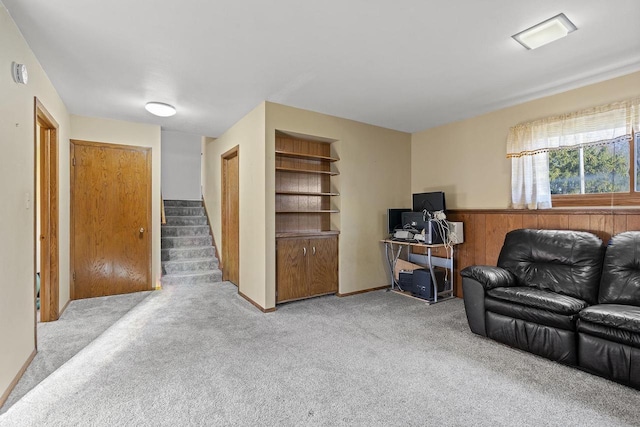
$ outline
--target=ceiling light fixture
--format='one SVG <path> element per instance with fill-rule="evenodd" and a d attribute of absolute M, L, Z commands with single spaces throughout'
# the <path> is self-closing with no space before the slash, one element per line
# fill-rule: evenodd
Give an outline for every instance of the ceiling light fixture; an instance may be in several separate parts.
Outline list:
<path fill-rule="evenodd" d="M 553 17 L 512 36 L 517 41 L 529 50 L 534 49 L 564 37 L 578 28 L 562 13 Z"/>
<path fill-rule="evenodd" d="M 149 102 L 145 104 L 145 109 L 152 114 L 162 117 L 168 117 L 172 116 L 176 114 L 176 108 L 171 105 L 165 103 L 157 102 Z"/>

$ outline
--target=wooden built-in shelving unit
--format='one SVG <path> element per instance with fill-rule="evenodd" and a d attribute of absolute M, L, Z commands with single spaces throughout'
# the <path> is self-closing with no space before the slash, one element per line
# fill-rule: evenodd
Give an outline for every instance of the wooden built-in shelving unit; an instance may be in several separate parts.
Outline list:
<path fill-rule="evenodd" d="M 280 167 L 276 167 L 277 172 L 278 171 L 287 172 L 299 173 L 316 174 L 321 174 L 333 176 L 337 175 L 340 173 L 334 171 L 328 170 L 316 170 L 297 168 Z"/>
<path fill-rule="evenodd" d="M 338 231 L 331 228 L 331 216 L 339 213 L 334 200 L 339 194 L 331 178 L 340 174 L 334 164 L 340 160 L 332 150 L 331 142 L 294 136 L 277 131 L 275 141 L 275 161 L 276 183 L 275 187 L 276 239 L 276 268 L 277 272 L 276 295 L 277 303 L 338 292 Z"/>

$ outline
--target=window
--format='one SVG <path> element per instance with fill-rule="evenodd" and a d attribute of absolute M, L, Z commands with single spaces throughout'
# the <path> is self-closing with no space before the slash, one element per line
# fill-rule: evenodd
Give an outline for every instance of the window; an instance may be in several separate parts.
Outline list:
<path fill-rule="evenodd" d="M 585 206 L 640 205 L 640 132 L 633 132 L 640 128 L 640 97 L 582 111 L 520 124 L 510 129 L 506 155 L 512 159 L 512 207 L 535 209 L 556 206 Z"/>
<path fill-rule="evenodd" d="M 609 205 L 613 204 L 622 205 L 638 204 L 640 200 L 640 194 L 636 194 L 640 189 L 640 157 L 638 147 L 638 141 L 640 134 L 636 134 L 635 141 L 623 138 L 607 144 L 583 147 L 554 150 L 549 152 L 549 177 L 553 206 L 570 206 Z"/>

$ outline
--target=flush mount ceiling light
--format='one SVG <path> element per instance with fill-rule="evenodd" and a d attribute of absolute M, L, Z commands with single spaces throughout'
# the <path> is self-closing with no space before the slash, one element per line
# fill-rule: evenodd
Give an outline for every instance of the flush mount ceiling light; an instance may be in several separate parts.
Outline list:
<path fill-rule="evenodd" d="M 157 102 L 149 102 L 145 104 L 145 109 L 152 114 L 162 117 L 168 117 L 172 116 L 176 114 L 176 109 L 171 105 L 165 103 Z"/>
<path fill-rule="evenodd" d="M 553 17 L 512 36 L 517 41 L 529 50 L 537 48 L 546 44 L 564 37 L 578 28 L 562 13 Z"/>

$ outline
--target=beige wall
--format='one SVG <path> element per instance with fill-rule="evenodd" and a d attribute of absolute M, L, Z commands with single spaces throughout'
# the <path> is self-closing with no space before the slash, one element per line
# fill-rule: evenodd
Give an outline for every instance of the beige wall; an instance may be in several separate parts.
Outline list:
<path fill-rule="evenodd" d="M 0 397 L 4 394 L 12 381 L 35 348 L 34 333 L 35 236 L 34 231 L 35 195 L 34 96 L 40 100 L 59 125 L 59 167 L 61 171 L 59 181 L 60 219 L 59 227 L 60 263 L 60 309 L 69 301 L 69 219 L 68 181 L 69 155 L 69 116 L 65 106 L 4 7 L 0 4 L 0 118 L 0 142 L 2 149 L 0 160 L 0 193 L 2 197 L 0 209 L 0 270 L 2 274 L 0 278 Z M 12 62 L 25 63 L 30 77 L 27 85 L 18 84 L 13 81 L 10 70 Z"/>
<path fill-rule="evenodd" d="M 161 246 L 160 188 L 161 184 L 161 131 L 160 126 L 128 122 L 116 120 L 95 118 L 71 115 L 71 129 L 70 138 L 80 140 L 127 145 L 146 147 L 152 147 L 152 199 L 151 204 L 152 226 L 152 272 L 153 284 L 157 285 L 161 276 L 161 258 L 160 254 Z"/>
<path fill-rule="evenodd" d="M 411 191 L 445 190 L 448 208 L 507 208 L 510 202 L 510 186 L 511 174 L 510 161 L 506 157 L 506 140 L 508 129 L 518 123 L 567 112 L 578 110 L 640 95 L 640 71 L 632 74 L 510 107 L 473 118 L 412 134 L 411 177 Z"/>
<path fill-rule="evenodd" d="M 378 243 L 386 234 L 386 208 L 410 206 L 410 135 L 349 120 L 267 102 L 260 105 L 219 138 L 205 140 L 204 177 L 204 195 L 217 244 L 221 244 L 220 206 L 221 186 L 220 155 L 239 144 L 240 156 L 240 291 L 267 310 L 275 306 L 275 129 L 336 140 L 332 148 L 341 160 L 335 166 L 341 174 L 334 178 L 334 184 L 341 195 L 335 198 L 334 203 L 341 213 L 332 217 L 333 228 L 341 231 L 339 239 L 339 267 L 340 293 L 354 292 L 388 284 L 383 247 Z"/>
<path fill-rule="evenodd" d="M 334 227 L 340 230 L 339 243 L 339 293 L 348 293 L 388 285 L 389 281 L 385 267 L 384 251 L 379 241 L 387 235 L 387 208 L 411 206 L 410 180 L 411 138 L 409 134 L 336 117 L 267 102 L 266 119 L 266 192 L 267 238 L 266 257 L 267 273 L 265 278 L 267 306 L 274 307 L 275 301 L 275 129 L 337 140 L 332 148 L 341 160 L 334 165 L 340 174 L 333 180 L 340 195 L 334 202 L 341 213 L 333 216 Z"/>
<path fill-rule="evenodd" d="M 234 147 L 239 146 L 239 250 L 240 254 L 239 271 L 239 291 L 263 307 L 268 307 L 264 284 L 266 271 L 265 253 L 267 252 L 265 215 L 265 104 L 261 103 L 254 109 L 217 139 L 205 139 L 204 145 L 203 180 L 203 194 L 219 253 L 222 257 L 221 205 L 221 155 Z"/>

